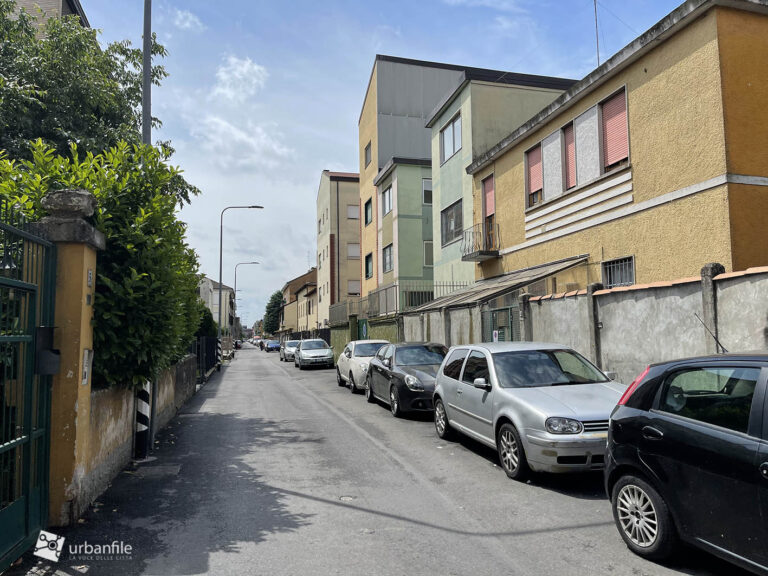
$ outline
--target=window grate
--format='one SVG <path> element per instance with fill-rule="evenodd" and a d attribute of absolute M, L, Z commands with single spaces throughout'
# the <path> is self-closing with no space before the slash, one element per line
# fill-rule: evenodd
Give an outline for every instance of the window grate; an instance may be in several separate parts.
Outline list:
<path fill-rule="evenodd" d="M 602 274 L 603 284 L 605 288 L 610 288 L 622 286 L 629 286 L 635 284 L 634 257 L 629 257 L 602 262 Z"/>

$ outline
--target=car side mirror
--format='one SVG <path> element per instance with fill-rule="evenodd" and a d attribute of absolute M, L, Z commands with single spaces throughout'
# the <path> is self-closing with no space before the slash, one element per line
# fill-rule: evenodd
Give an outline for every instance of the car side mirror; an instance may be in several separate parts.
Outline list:
<path fill-rule="evenodd" d="M 391 368 L 391 359 L 383 359 L 382 362 L 387 368 Z"/>
<path fill-rule="evenodd" d="M 487 390 L 491 388 L 490 384 L 487 382 L 485 378 L 475 378 L 473 384 L 475 388 Z"/>
<path fill-rule="evenodd" d="M 612 381 L 617 381 L 618 377 L 618 376 L 617 372 L 613 371 L 607 371 L 603 373 Z"/>

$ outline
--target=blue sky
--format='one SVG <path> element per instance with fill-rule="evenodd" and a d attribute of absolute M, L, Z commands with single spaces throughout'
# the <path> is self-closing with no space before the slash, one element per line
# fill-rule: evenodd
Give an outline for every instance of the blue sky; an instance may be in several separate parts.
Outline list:
<path fill-rule="evenodd" d="M 163 128 L 153 134 L 153 139 L 170 139 L 177 151 L 173 160 L 203 193 L 180 213 L 189 226 L 188 239 L 199 255 L 203 274 L 218 278 L 219 213 L 224 206 L 239 204 L 263 204 L 266 210 L 229 211 L 224 218 L 224 282 L 232 287 L 236 262 L 259 260 L 261 266 L 241 266 L 238 271 L 238 311 L 248 325 L 262 317 L 267 298 L 287 280 L 304 272 L 315 259 L 315 202 L 321 169 L 358 171 L 357 120 L 376 53 L 518 72 L 580 78 L 596 67 L 594 0 L 390 0 L 386 2 L 344 1 L 153 0 L 153 29 L 171 54 L 164 62 L 171 76 L 153 92 L 153 113 L 163 121 Z M 606 59 L 678 6 L 678 0 L 599 0 L 601 59 Z M 141 46 L 143 1 L 81 0 L 92 26 L 102 30 L 102 42 L 127 39 Z"/>

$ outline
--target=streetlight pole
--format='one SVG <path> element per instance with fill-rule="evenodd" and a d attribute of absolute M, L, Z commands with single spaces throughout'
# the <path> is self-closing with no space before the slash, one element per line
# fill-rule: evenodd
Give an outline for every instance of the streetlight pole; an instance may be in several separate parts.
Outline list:
<path fill-rule="evenodd" d="M 144 5 L 144 22 L 143 45 L 143 66 L 142 73 L 143 77 L 142 88 L 142 141 L 144 144 L 151 145 L 151 51 L 152 39 L 151 10 L 152 0 L 145 0 Z"/>
<path fill-rule="evenodd" d="M 237 268 L 241 265 L 257 265 L 261 263 L 253 260 L 249 262 L 241 262 L 235 265 L 234 280 L 235 303 L 235 312 L 237 308 L 236 299 L 237 301 Z"/>
<path fill-rule="evenodd" d="M 218 335 L 219 355 L 218 360 L 220 366 L 221 360 L 221 356 L 222 320 L 222 301 L 223 281 L 222 277 L 223 269 L 223 219 L 225 211 L 232 209 L 263 209 L 263 206 L 257 205 L 252 205 L 248 206 L 230 206 L 226 207 L 221 211 L 220 220 L 219 275 L 218 306 Z"/>

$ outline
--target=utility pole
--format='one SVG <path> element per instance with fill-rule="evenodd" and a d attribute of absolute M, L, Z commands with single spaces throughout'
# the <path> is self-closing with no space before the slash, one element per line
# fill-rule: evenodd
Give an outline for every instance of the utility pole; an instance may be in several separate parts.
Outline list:
<path fill-rule="evenodd" d="M 151 56 L 152 36 L 151 13 L 151 0 L 145 0 L 144 5 L 144 22 L 143 45 L 143 71 L 142 106 L 142 141 L 144 144 L 151 145 L 151 71 Z"/>
<path fill-rule="evenodd" d="M 594 6 L 595 28 L 596 37 L 597 59 L 597 66 L 600 67 L 600 55 L 599 44 L 598 23 L 597 0 L 593 0 Z"/>

